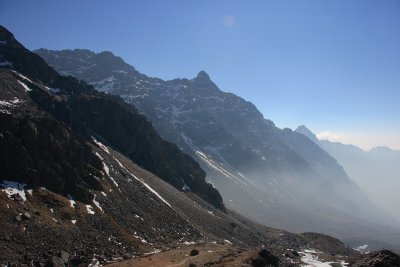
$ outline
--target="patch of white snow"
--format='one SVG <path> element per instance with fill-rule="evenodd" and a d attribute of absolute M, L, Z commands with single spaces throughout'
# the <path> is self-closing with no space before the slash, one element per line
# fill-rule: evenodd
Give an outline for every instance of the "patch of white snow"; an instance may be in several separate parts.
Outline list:
<path fill-rule="evenodd" d="M 98 208 L 102 211 L 100 212 L 104 212 L 101 206 L 100 207 L 100 203 L 96 200 L 96 195 L 94 194 L 93 202 L 96 206 Z"/>
<path fill-rule="evenodd" d="M 1 190 L 4 191 L 7 195 L 9 199 L 10 197 L 11 199 L 12 195 L 17 194 L 20 196 L 23 201 L 26 201 L 26 194 L 24 189 L 26 186 L 25 182 L 24 184 L 20 183 L 17 182 L 4 180 L 2 184 L 0 184 L 4 189 Z"/>
<path fill-rule="evenodd" d="M 93 207 L 90 205 L 86 205 L 87 212 L 88 214 L 92 214 L 92 215 L 96 213 L 93 211 Z"/>
<path fill-rule="evenodd" d="M 110 153 L 107 147 L 104 145 L 93 136 L 91 136 L 92 140 L 101 148 L 107 153 L 109 154 Z"/>
<path fill-rule="evenodd" d="M 27 91 L 32 91 L 32 89 L 27 86 L 24 82 L 17 80 L 19 84 L 20 83 L 22 85 L 26 92 Z"/>
<path fill-rule="evenodd" d="M 75 199 L 74 201 L 72 197 L 69 193 L 68 196 L 70 204 L 71 207 L 74 208 L 76 204 Z"/>
<path fill-rule="evenodd" d="M 154 194 L 162 201 L 171 208 L 173 207 L 164 199 L 164 198 L 160 196 L 158 192 L 156 191 L 146 183 L 142 181 L 142 184 L 150 191 Z"/>
<path fill-rule="evenodd" d="M 224 242 L 226 244 L 232 245 L 232 241 L 231 243 L 230 241 L 225 239 Z"/>

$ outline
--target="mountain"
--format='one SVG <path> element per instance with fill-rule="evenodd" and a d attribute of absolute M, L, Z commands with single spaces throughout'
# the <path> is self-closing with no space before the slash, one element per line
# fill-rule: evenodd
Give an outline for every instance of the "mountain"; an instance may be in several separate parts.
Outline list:
<path fill-rule="evenodd" d="M 205 71 L 201 71 L 194 79 L 178 79 L 167 81 L 146 76 L 110 52 L 95 53 L 88 50 L 73 50 L 53 51 L 42 49 L 35 51 L 60 73 L 84 80 L 100 91 L 119 96 L 128 103 L 133 105 L 149 119 L 162 137 L 175 144 L 183 151 L 194 158 L 207 173 L 207 178 L 221 193 L 227 207 L 257 222 L 274 227 L 282 227 L 287 230 L 299 232 L 304 231 L 316 231 L 338 236 L 353 245 L 363 245 L 367 239 L 370 245 L 383 246 L 398 246 L 398 236 L 390 231 L 382 231 L 388 223 L 386 219 L 371 211 L 372 204 L 355 183 L 351 181 L 337 161 L 317 145 L 302 134 L 286 129 L 278 129 L 271 120 L 265 119 L 253 104 L 231 93 L 221 91 Z"/>
<path fill-rule="evenodd" d="M 12 62 L 13 68 L 34 80 L 46 82 L 49 88 L 55 88 L 54 92 L 67 93 L 64 97 L 53 102 L 48 102 L 48 95 L 32 93 L 34 99 L 46 112 L 50 112 L 56 118 L 84 136 L 93 134 L 107 142 L 141 166 L 157 175 L 179 189 L 183 188 L 185 184 L 201 197 L 218 208 L 224 210 L 221 196 L 210 184 L 205 183 L 205 173 L 195 161 L 178 150 L 176 146 L 167 142 L 160 138 L 149 122 L 132 107 L 116 97 L 104 94 L 99 94 L 89 86 L 71 77 L 60 76 L 39 57 L 28 51 L 15 41 L 12 36 L 4 32 L 2 37 L 8 43 L 2 47 L 2 61 Z M 65 88 L 65 92 L 58 88 Z M 25 54 L 25 58 L 20 56 Z"/>
<path fill-rule="evenodd" d="M 398 196 L 397 188 L 400 186 L 400 152 L 386 147 L 380 147 L 374 148 L 368 151 L 365 151 L 358 147 L 351 145 L 346 145 L 339 142 L 331 142 L 327 140 L 318 140 L 312 132 L 303 126 L 295 130 L 304 134 L 335 158 L 344 168 L 349 175 L 376 204 L 394 216 L 398 223 L 400 220 L 400 210 L 397 204 L 400 200 Z"/>
<path fill-rule="evenodd" d="M 197 263 L 206 266 L 225 266 L 233 262 L 255 266 L 265 265 L 282 266 L 300 265 L 311 261 L 321 263 L 329 261 L 340 264 L 364 259 L 363 255 L 345 246 L 341 241 L 328 236 L 312 233 L 295 234 L 259 225 L 231 211 L 226 211 L 220 202 L 215 202 L 217 190 L 208 191 L 209 186 L 203 182 L 201 169 L 192 159 L 161 139 L 144 117 L 117 97 L 97 92 L 84 82 L 71 77 L 60 76 L 40 58 L 26 49 L 4 27 L 0 28 L 0 146 L 0 262 L 6 266 L 100 266 L 126 260 L 125 264 L 136 266 L 151 265 L 165 266 L 180 260 L 178 264 Z M 183 188 L 175 186 L 170 174 L 184 171 L 193 176 L 183 177 Z M 159 177 L 132 162 L 137 162 L 160 173 Z M 113 129 L 114 133 L 109 133 L 106 126 Z M 136 158 L 136 153 L 141 153 L 141 158 Z M 179 171 L 172 163 L 179 164 Z M 393 260 L 399 259 L 393 254 Z"/>

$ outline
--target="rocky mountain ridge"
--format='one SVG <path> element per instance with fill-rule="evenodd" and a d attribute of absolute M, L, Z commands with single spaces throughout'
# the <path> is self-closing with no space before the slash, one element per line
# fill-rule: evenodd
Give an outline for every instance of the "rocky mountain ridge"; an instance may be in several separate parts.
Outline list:
<path fill-rule="evenodd" d="M 208 74 L 202 71 L 193 79 L 177 79 L 169 81 L 148 77 L 109 52 L 96 53 L 86 50 L 75 50 L 53 51 L 41 49 L 36 52 L 58 71 L 66 75 L 72 75 L 91 84 L 98 90 L 121 96 L 126 102 L 135 106 L 141 113 L 146 115 L 163 138 L 175 144 L 185 152 L 195 158 L 206 172 L 208 181 L 212 182 L 222 195 L 226 206 L 260 223 L 293 231 L 317 231 L 335 235 L 345 239 L 352 245 L 359 245 L 367 239 L 382 246 L 385 242 L 396 243 L 390 236 L 382 237 L 380 231 L 382 224 L 386 224 L 385 219 L 375 215 L 371 210 L 372 204 L 355 183 L 351 181 L 341 166 L 327 153 L 312 141 L 302 135 L 289 129 L 280 129 L 262 115 L 253 104 L 233 94 L 221 91 L 211 80 Z"/>
<path fill-rule="evenodd" d="M 99 137 L 130 157 L 141 166 L 151 171 L 181 190 L 186 183 L 195 192 L 218 208 L 224 209 L 221 196 L 211 185 L 205 182 L 205 174 L 197 163 L 177 149 L 175 145 L 169 143 L 160 138 L 146 118 L 138 113 L 135 108 L 125 103 L 117 97 L 95 91 L 92 87 L 73 78 L 61 76 L 45 63 L 41 58 L 22 47 L 9 32 L 3 29 L 0 37 L 7 43 L 2 46 L 1 60 L 13 63 L 13 69 L 30 77 L 31 81 L 26 83 L 33 85 L 31 80 L 42 81 L 49 88 L 49 92 L 55 92 L 55 97 L 51 94 L 40 94 L 33 90 L 30 96 L 41 108 L 69 127 L 75 132 L 80 134 L 82 138 L 87 138 L 93 134 Z"/>
<path fill-rule="evenodd" d="M 70 78 L 61 77 L 34 55 L 20 45 L 6 29 L 0 27 L 0 62 L 9 62 L 0 68 L 0 155 L 2 159 L 0 177 L 0 264 L 8 266 L 99 266 L 130 259 L 150 262 L 166 255 L 171 251 L 182 256 L 182 252 L 203 257 L 205 265 L 222 266 L 234 261 L 253 266 L 294 266 L 312 262 L 346 265 L 363 259 L 376 262 L 376 258 L 367 259 L 335 238 L 313 233 L 295 234 L 259 225 L 233 212 L 224 212 L 204 200 L 190 189 L 181 190 L 140 167 L 115 149 L 111 138 L 106 140 L 92 130 L 112 118 L 113 111 L 126 116 L 135 114 L 131 107 L 124 108 L 117 98 L 97 93 L 83 82 Z M 146 130 L 146 120 L 140 115 L 128 118 Z M 131 142 L 141 142 L 144 137 L 131 132 Z M 377 256 L 388 255 L 392 263 L 399 259 L 395 254 L 382 253 Z M 80 111 L 78 103 L 86 104 L 84 111 L 93 113 L 92 117 Z M 111 117 L 101 113 L 100 108 L 106 107 Z M 161 148 L 157 153 L 162 153 L 163 142 L 159 141 Z M 184 263 L 191 260 L 186 254 Z M 168 166 L 168 160 L 159 163 Z M 204 248 L 217 249 L 215 253 Z M 187 249 L 188 245 L 198 249 Z"/>

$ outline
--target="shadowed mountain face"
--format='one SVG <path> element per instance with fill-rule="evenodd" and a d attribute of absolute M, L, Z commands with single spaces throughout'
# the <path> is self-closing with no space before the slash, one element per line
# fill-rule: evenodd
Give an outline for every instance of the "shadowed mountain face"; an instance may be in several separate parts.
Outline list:
<path fill-rule="evenodd" d="M 262 115 L 253 104 L 233 94 L 221 91 L 211 80 L 207 73 L 201 71 L 194 79 L 177 79 L 169 81 L 147 77 L 109 52 L 96 53 L 86 50 L 75 50 L 53 51 L 42 49 L 35 51 L 62 75 L 71 75 L 86 81 L 98 90 L 121 96 L 126 102 L 133 105 L 142 113 L 146 115 L 163 138 L 175 144 L 181 149 L 196 159 L 207 173 L 207 178 L 221 192 L 227 207 L 261 223 L 294 231 L 318 231 L 336 235 L 354 244 L 371 240 L 395 243 L 390 235 L 382 236 L 380 230 L 385 219 L 371 211 L 372 206 L 361 190 L 349 178 L 341 166 L 328 154 L 316 144 L 303 135 L 288 129 L 280 129 Z"/>
<path fill-rule="evenodd" d="M 344 168 L 349 175 L 375 203 L 387 211 L 400 222 L 400 207 L 398 204 L 400 200 L 398 192 L 398 188 L 400 188 L 400 152 L 384 147 L 379 147 L 366 151 L 352 145 L 347 145 L 337 142 L 332 142 L 325 140 L 318 140 L 314 134 L 304 126 L 300 126 L 296 131 L 305 135 L 335 158 Z"/>
<path fill-rule="evenodd" d="M 295 234 L 261 226 L 233 212 L 225 212 L 218 192 L 204 181 L 204 175 L 197 163 L 170 144 L 160 139 L 148 122 L 131 107 L 117 97 L 97 92 L 85 83 L 70 77 L 61 77 L 36 55 L 23 48 L 6 29 L 0 27 L 0 63 L 7 68 L 0 68 L 0 248 L 0 262 L 8 266 L 95 266 L 134 258 L 148 266 L 153 254 L 166 255 L 173 251 L 182 258 L 184 254 L 200 253 L 205 265 L 224 266 L 232 261 L 243 258 L 243 262 L 274 260 L 274 265 L 285 266 L 300 265 L 305 263 L 302 256 L 315 257 L 312 253 L 325 256 L 324 261 L 339 263 L 345 261 L 362 259 L 362 255 L 346 246 L 336 238 L 314 233 Z M 129 158 L 162 175 L 162 179 L 136 165 Z M 173 173 L 183 179 L 175 182 Z M 206 247 L 218 252 L 204 251 Z M 190 250 L 194 247 L 204 250 Z M 175 262 L 167 259 L 168 264 Z"/>
<path fill-rule="evenodd" d="M 75 154 L 65 156 L 72 159 L 76 168 L 76 173 L 66 174 L 73 179 L 80 173 L 89 173 L 86 166 L 82 160 L 87 158 L 84 146 L 79 146 L 78 139 L 86 139 L 92 134 L 126 155 L 142 167 L 154 173 L 180 190 L 186 185 L 190 187 L 192 191 L 216 207 L 224 210 L 222 199 L 218 191 L 205 181 L 205 173 L 194 160 L 180 151 L 176 146 L 161 139 L 152 126 L 143 115 L 139 114 L 133 106 L 127 104 L 117 97 L 97 92 L 90 86 L 71 77 L 60 76 L 56 71 L 47 65 L 41 57 L 27 50 L 15 40 L 11 33 L 2 28 L 0 32 L 1 43 L 1 61 L 10 63 L 10 67 L 32 80 L 25 80 L 26 86 L 35 86 L 33 82 L 42 82 L 49 88 L 47 94 L 32 90 L 30 98 L 42 111 L 47 112 L 45 118 L 50 113 L 52 118 L 45 120 L 41 118 L 38 126 L 32 126 L 29 117 L 23 122 L 17 122 L 9 117 L 10 122 L 4 122 L 4 127 L 15 127 L 8 132 L 26 132 L 21 129 L 30 128 L 33 136 L 14 136 L 13 142 L 21 143 L 21 151 L 25 151 L 29 160 L 29 154 L 42 152 L 41 148 L 24 146 L 25 143 L 36 145 L 34 136 L 39 131 L 49 131 L 61 125 L 72 129 L 78 136 L 71 135 L 60 128 L 57 133 L 52 133 L 61 139 L 59 145 L 49 152 L 57 156 L 46 154 L 42 155 L 44 162 L 31 162 L 32 170 L 28 177 L 38 179 L 46 174 L 46 159 L 53 160 L 69 145 L 76 146 Z M 2 173 L 9 174 L 14 173 L 10 168 L 17 168 L 5 160 L 2 164 Z M 60 172 L 65 172 L 65 163 L 59 163 Z M 38 165 L 42 167 L 44 173 L 38 172 L 33 166 Z M 28 114 L 32 116 L 38 112 L 29 110 Z M 4 139 L 3 145 L 9 145 L 8 139 Z M 98 167 L 99 162 L 91 164 Z M 2 94 L 11 94 L 3 90 Z M 56 176 L 54 183 L 58 184 Z M 62 161 L 62 157 L 57 160 Z"/>

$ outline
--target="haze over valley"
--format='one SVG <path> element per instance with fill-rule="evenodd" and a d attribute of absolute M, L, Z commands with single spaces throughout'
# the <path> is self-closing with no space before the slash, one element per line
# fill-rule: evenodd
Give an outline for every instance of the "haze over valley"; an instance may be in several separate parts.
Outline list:
<path fill-rule="evenodd" d="M 192 3 L 154 1 L 151 5 L 146 1 L 110 3 L 101 1 L 95 4 L 73 2 L 56 5 L 50 1 L 20 3 L 5 1 L 0 4 L 0 244 L 0 263 L 5 266 L 331 266 L 400 266 L 400 165 L 399 76 L 394 74 L 400 69 L 400 32 L 398 27 L 400 6 L 390 0 L 378 3 L 372 1 L 282 2 L 257 1 L 252 4 L 236 1 Z"/>

